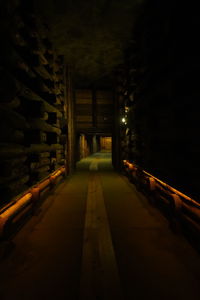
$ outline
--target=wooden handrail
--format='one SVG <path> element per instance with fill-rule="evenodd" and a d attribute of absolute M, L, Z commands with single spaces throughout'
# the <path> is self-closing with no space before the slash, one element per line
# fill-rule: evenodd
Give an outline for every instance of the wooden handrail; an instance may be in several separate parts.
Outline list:
<path fill-rule="evenodd" d="M 23 211 L 23 209 L 27 207 L 28 205 L 36 203 L 34 202 L 38 200 L 39 200 L 40 194 L 40 193 L 48 187 L 55 183 L 56 178 L 57 178 L 65 173 L 66 167 L 62 166 L 36 185 L 35 185 L 24 193 L 24 194 L 14 201 L 8 206 L 8 205 L 2 208 L 0 214 L 0 236 L 2 236 L 4 232 L 5 226 L 10 219 L 15 216 L 19 213 Z"/>
<path fill-rule="evenodd" d="M 138 174 L 140 174 L 141 175 L 137 178 L 137 172 L 134 173 L 138 181 L 141 179 L 141 176 L 147 179 L 147 180 L 149 184 L 149 190 L 152 191 L 159 190 L 165 193 L 169 196 L 173 199 L 174 207 L 175 210 L 181 212 L 182 214 L 182 208 L 184 208 L 185 213 L 189 212 L 190 213 L 195 216 L 200 220 L 200 203 L 169 185 L 146 171 L 143 170 L 135 164 L 127 160 L 123 160 L 124 165 L 130 172 L 139 171 Z M 199 221 L 193 220 L 194 222 L 198 222 Z"/>
<path fill-rule="evenodd" d="M 156 177 L 149 173 L 141 169 L 140 169 L 142 173 L 143 173 L 149 177 L 150 178 L 152 178 L 157 182 L 169 190 L 173 193 L 174 193 L 180 196 L 186 200 L 190 201 L 192 203 L 197 207 L 200 209 L 200 203 L 199 203 L 186 195 L 185 194 L 181 192 L 169 185 L 165 183 Z M 130 170 L 134 170 L 140 168 L 134 164 L 129 162 L 130 161 L 124 160 L 124 165 L 127 166 Z"/>

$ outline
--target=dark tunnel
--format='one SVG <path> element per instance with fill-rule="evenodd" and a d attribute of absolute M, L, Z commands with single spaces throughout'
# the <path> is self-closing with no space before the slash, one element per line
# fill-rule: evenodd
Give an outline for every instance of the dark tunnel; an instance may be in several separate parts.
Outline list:
<path fill-rule="evenodd" d="M 200 21 L 197 3 L 168 0 L 98 0 L 94 1 L 68 0 L 0 0 L 0 131 L 0 295 L 4 299 L 38 299 L 53 298 L 57 295 L 57 299 L 139 299 L 199 299 L 200 261 L 199 257 L 200 241 L 200 193 L 199 174 L 200 170 L 199 113 L 200 86 L 199 82 L 200 62 Z M 68 267 L 72 275 L 64 273 Z"/>

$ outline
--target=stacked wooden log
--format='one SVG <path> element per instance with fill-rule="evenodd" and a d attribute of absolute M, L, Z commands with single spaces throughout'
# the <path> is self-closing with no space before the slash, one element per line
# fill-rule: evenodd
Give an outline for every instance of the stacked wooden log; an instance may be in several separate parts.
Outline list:
<path fill-rule="evenodd" d="M 4 16 L 1 21 L 1 28 L 5 28 L 8 30 L 0 32 L 1 38 L 6 42 L 1 46 L 0 73 L 0 163 L 1 168 L 0 185 L 0 205 L 21 193 L 26 189 L 45 177 L 65 162 L 66 126 L 66 106 L 64 109 L 64 62 L 62 57 L 57 55 L 55 50 L 48 36 L 48 31 L 39 19 L 30 11 L 20 3 L 22 1 L 17 1 L 11 5 L 12 1 L 8 1 L 3 6 Z"/>

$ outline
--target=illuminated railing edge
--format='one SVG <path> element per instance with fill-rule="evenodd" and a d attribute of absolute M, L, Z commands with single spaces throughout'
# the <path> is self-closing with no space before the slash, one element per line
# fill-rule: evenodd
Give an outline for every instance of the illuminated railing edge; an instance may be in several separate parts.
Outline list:
<path fill-rule="evenodd" d="M 18 198 L 12 202 L 8 207 L 8 204 L 4 210 L 3 206 L 0 211 L 0 236 L 2 236 L 3 235 L 5 226 L 9 219 L 13 216 L 20 212 L 29 205 L 35 203 L 35 201 L 38 201 L 40 197 L 40 193 L 48 187 L 53 187 L 55 184 L 58 177 L 65 174 L 66 170 L 65 166 L 62 166 L 56 170 L 52 173 L 48 175 L 45 179 L 42 180 L 37 184 L 30 188 L 26 191 Z"/>
<path fill-rule="evenodd" d="M 169 185 L 159 179 L 151 174 L 141 169 L 140 170 L 141 172 L 146 175 L 150 178 L 152 178 L 157 182 L 166 188 L 174 194 L 178 195 L 180 197 L 184 200 L 186 200 L 192 204 L 197 208 L 200 209 L 200 203 L 189 197 L 183 193 L 181 192 Z M 124 165 L 126 166 L 131 170 L 135 170 L 139 169 L 139 167 L 131 162 L 130 162 L 127 160 L 123 160 Z"/>

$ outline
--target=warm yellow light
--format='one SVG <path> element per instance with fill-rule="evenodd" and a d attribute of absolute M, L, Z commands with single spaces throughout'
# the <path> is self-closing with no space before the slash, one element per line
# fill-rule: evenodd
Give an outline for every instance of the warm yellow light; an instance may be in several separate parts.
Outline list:
<path fill-rule="evenodd" d="M 199 206 L 200 207 L 199 203 L 198 203 L 194 200 L 183 193 L 179 191 L 171 186 L 170 186 L 164 182 L 154 176 L 149 173 L 145 171 L 143 171 L 145 174 L 153 178 L 161 184 L 166 187 L 170 190 L 174 192 L 174 193 L 179 195 L 180 196 L 181 196 L 186 199 L 194 203 L 194 204 Z"/>
<path fill-rule="evenodd" d="M 122 123 L 126 123 L 126 120 L 123 116 L 122 121 Z"/>
<path fill-rule="evenodd" d="M 200 208 L 200 204 L 196 201 L 186 195 L 174 188 L 167 184 L 151 174 L 143 170 L 142 171 L 143 173 L 150 177 L 154 179 L 162 185 L 169 189 L 172 192 L 182 197 L 183 198 L 188 199 L 186 200 L 190 201 Z M 123 161 L 125 165 L 127 165 L 130 170 L 133 170 L 138 168 L 133 164 L 126 160 Z"/>
<path fill-rule="evenodd" d="M 125 112 L 128 113 L 129 109 L 129 107 L 125 106 Z"/>

